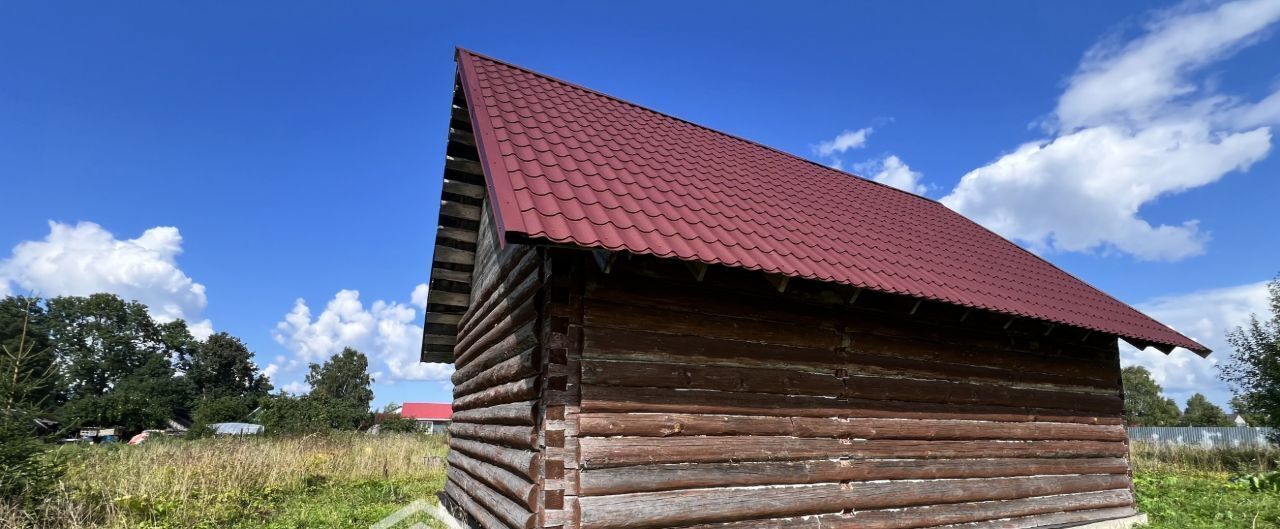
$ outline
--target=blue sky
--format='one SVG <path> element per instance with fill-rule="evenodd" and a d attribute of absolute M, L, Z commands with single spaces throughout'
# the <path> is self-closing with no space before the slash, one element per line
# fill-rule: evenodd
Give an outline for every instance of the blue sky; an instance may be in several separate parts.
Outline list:
<path fill-rule="evenodd" d="M 1153 2 L 981 3 L 647 3 L 643 11 L 619 4 L 579 3 L 536 9 L 527 3 L 429 2 L 7 3 L 0 7 L 0 174 L 7 194 L 0 222 L 0 291 L 74 295 L 106 289 L 150 303 L 159 318 L 184 317 L 202 331 L 226 331 L 246 339 L 278 386 L 297 389 L 304 366 L 349 343 L 370 353 L 378 403 L 448 399 L 447 368 L 413 363 L 424 283 L 428 277 L 456 46 L 462 46 L 762 143 L 921 191 L 996 229 L 1080 277 L 1218 349 L 1216 362 L 1227 358 L 1222 332 L 1263 307 L 1260 283 L 1280 272 L 1279 217 L 1270 213 L 1280 188 L 1270 130 L 1280 119 L 1280 98 L 1272 99 L 1280 69 L 1274 0 L 1234 4 Z M 1225 404 L 1228 393 L 1213 377 L 1213 360 L 1125 351 L 1125 361 L 1149 365 L 1179 400 L 1198 390 Z"/>

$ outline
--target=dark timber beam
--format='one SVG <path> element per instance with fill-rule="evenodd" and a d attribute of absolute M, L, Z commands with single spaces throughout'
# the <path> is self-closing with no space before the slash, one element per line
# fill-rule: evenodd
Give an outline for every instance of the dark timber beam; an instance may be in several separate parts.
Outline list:
<path fill-rule="evenodd" d="M 452 362 L 460 318 L 470 305 L 472 277 L 476 262 L 476 248 L 486 192 L 483 167 L 479 160 L 468 107 L 459 85 L 455 82 L 455 96 L 449 128 L 436 238 L 429 285 L 430 289 L 425 318 L 421 360 L 425 362 Z"/>

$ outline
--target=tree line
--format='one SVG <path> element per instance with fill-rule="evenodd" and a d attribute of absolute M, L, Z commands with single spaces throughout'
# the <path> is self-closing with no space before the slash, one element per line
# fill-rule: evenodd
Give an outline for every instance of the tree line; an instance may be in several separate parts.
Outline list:
<path fill-rule="evenodd" d="M 82 426 L 120 427 L 126 433 L 168 428 L 170 421 L 192 425 L 191 432 L 198 435 L 209 431 L 204 425 L 221 422 L 252 422 L 264 424 L 269 432 L 293 433 L 366 427 L 373 418 L 368 408 L 373 396 L 366 355 L 349 348 L 320 364 L 311 364 L 305 379 L 313 390 L 301 397 L 277 393 L 253 360 L 253 354 L 241 339 L 221 331 L 201 341 L 193 337 L 185 321 L 157 322 L 142 303 L 124 300 L 112 293 L 42 299 L 13 295 L 0 300 L 0 410 L 5 410 L 4 420 L 34 427 L 33 434 L 72 435 Z"/>
<path fill-rule="evenodd" d="M 1232 348 L 1229 358 L 1219 366 L 1219 378 L 1228 384 L 1234 394 L 1229 406 L 1250 425 L 1277 428 L 1272 431 L 1273 440 L 1280 443 L 1280 276 L 1268 283 L 1269 315 L 1252 315 L 1246 324 L 1229 332 L 1227 338 Z M 1163 396 L 1163 389 L 1154 379 L 1148 370 L 1140 366 L 1131 366 L 1122 370 L 1126 420 L 1130 426 L 1235 426 L 1233 418 L 1201 394 L 1195 393 L 1181 410 L 1175 400 Z"/>

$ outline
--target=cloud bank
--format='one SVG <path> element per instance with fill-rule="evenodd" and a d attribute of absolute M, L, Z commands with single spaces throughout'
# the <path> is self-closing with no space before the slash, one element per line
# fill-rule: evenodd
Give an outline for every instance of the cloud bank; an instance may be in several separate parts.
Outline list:
<path fill-rule="evenodd" d="M 116 294 L 127 300 L 137 300 L 147 305 L 153 317 L 160 321 L 186 320 L 193 335 L 200 340 L 213 333 L 212 323 L 201 315 L 207 305 L 205 287 L 192 279 L 178 266 L 177 257 L 182 253 L 183 239 L 176 227 L 153 227 L 134 239 L 119 239 L 94 222 L 81 222 L 73 225 L 50 221 L 48 235 L 42 240 L 21 242 L 13 248 L 11 256 L 0 262 L 0 296 L 22 292 L 44 297 L 83 296 L 103 292 Z"/>

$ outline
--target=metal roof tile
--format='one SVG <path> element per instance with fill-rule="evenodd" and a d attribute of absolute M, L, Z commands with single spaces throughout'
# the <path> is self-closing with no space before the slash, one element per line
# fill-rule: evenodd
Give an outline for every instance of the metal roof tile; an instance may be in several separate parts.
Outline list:
<path fill-rule="evenodd" d="M 464 91 L 469 102 L 500 231 L 563 243 L 706 262 L 840 283 L 1100 331 L 1142 342 L 1183 347 L 1204 353 L 1207 349 L 936 202 L 850 175 L 824 166 L 490 58 L 459 49 L 458 58 Z"/>

